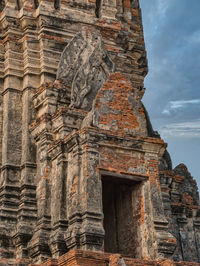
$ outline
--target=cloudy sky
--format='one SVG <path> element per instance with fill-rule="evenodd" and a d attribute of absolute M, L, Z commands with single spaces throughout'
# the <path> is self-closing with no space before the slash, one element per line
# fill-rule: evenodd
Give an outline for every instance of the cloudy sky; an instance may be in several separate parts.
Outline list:
<path fill-rule="evenodd" d="M 149 72 L 145 80 L 146 93 L 143 99 L 145 105 L 150 115 L 154 129 L 159 131 L 162 137 L 168 144 L 168 149 L 171 155 L 173 163 L 173 167 L 182 162 L 186 164 L 191 173 L 197 180 L 200 188 L 200 17 L 199 13 L 200 9 L 200 0 L 140 0 L 142 12 L 145 40 L 148 59 Z"/>

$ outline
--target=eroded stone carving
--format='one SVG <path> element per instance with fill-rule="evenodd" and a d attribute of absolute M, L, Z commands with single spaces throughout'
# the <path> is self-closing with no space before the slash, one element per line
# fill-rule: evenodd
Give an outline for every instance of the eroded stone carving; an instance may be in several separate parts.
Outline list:
<path fill-rule="evenodd" d="M 67 46 L 62 54 L 58 69 L 57 75 L 57 79 L 60 79 L 69 86 L 71 87 L 71 107 L 80 108 L 87 110 L 91 110 L 92 103 L 99 89 L 100 89 L 107 78 L 114 70 L 114 64 L 108 55 L 104 48 L 100 33 L 96 30 L 92 30 L 88 28 L 84 28 L 81 32 L 77 34 Z"/>
<path fill-rule="evenodd" d="M 197 185 L 184 165 L 172 169 L 171 161 L 166 149 L 166 144 L 152 128 L 150 120 L 141 100 L 144 92 L 143 81 L 147 72 L 146 57 L 139 0 L 131 1 L 102 0 L 96 1 L 19 0 L 19 7 L 16 0 L 0 0 L 0 9 L 5 8 L 0 14 L 0 87 L 1 91 L 0 130 L 0 265 L 84 265 L 100 265 L 133 265 L 137 264 L 154 265 L 160 264 L 199 266 L 200 256 L 200 209 Z M 66 38 L 74 37 L 63 52 Z M 63 53 L 55 82 L 58 64 L 62 51 Z M 95 1 L 99 13 L 95 15 Z M 170 260 L 194 262 L 174 262 Z M 48 263 L 41 263 L 49 258 Z M 170 259 L 165 262 L 161 259 Z"/>

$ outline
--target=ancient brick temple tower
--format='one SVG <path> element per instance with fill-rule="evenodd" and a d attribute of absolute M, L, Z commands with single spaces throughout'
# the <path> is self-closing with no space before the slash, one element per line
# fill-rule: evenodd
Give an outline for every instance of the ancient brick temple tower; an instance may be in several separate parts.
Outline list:
<path fill-rule="evenodd" d="M 141 100 L 144 93 L 143 82 L 147 72 L 147 65 L 140 10 L 138 0 L 0 0 L 0 87 L 1 91 L 0 128 L 0 159 L 1 165 L 0 188 L 0 265 L 20 265 L 37 264 L 49 258 L 47 265 L 135 265 L 134 261 L 141 259 L 140 265 L 150 265 L 147 261 L 154 260 L 194 261 L 186 265 L 193 265 L 200 260 L 200 215 L 199 198 L 196 183 L 182 163 L 172 170 L 170 157 L 166 149 L 166 144 L 152 128 L 148 115 Z M 123 257 L 113 257 L 111 253 L 119 253 Z"/>

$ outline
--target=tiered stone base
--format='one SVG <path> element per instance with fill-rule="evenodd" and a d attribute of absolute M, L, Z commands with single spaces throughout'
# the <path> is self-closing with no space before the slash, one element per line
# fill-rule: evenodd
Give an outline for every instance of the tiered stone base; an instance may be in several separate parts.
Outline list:
<path fill-rule="evenodd" d="M 177 262 L 169 260 L 157 260 L 159 261 L 146 260 L 124 257 L 123 255 L 117 254 L 112 254 L 108 253 L 98 252 L 79 250 L 73 250 L 65 254 L 58 259 L 50 259 L 39 265 L 44 266 L 65 266 L 63 265 L 72 266 L 126 266 L 179 266 L 199 266 L 199 263 L 191 262 Z M 36 266 L 36 264 L 29 264 L 29 266 Z"/>

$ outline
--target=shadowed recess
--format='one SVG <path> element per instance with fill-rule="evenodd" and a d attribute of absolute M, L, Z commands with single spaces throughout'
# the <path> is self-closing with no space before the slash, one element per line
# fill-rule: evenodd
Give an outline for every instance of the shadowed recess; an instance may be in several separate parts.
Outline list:
<path fill-rule="evenodd" d="M 39 4 L 38 0 L 34 0 L 34 6 L 36 9 L 39 5 Z"/>
<path fill-rule="evenodd" d="M 0 2 L 0 12 L 4 9 L 5 5 L 5 1 L 3 0 Z"/>
<path fill-rule="evenodd" d="M 55 0 L 54 3 L 54 5 L 55 9 L 59 9 L 60 5 L 60 0 Z"/>
<path fill-rule="evenodd" d="M 102 5 L 101 0 L 96 0 L 96 6 L 95 13 L 97 18 L 101 17 L 100 16 L 100 12 L 101 6 L 101 3 Z"/>
<path fill-rule="evenodd" d="M 20 4 L 19 0 L 16 0 L 17 8 L 19 11 L 20 9 Z"/>

